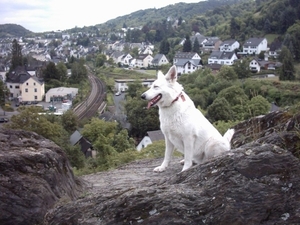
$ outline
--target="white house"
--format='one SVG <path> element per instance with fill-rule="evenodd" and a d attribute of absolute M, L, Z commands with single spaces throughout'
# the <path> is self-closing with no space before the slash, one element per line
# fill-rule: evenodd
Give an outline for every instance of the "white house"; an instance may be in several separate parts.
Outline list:
<path fill-rule="evenodd" d="M 233 65 L 234 61 L 238 59 L 235 53 L 236 52 L 227 52 L 216 51 L 212 52 L 208 59 L 208 64 L 214 64 L 229 65 Z"/>
<path fill-rule="evenodd" d="M 163 54 L 156 54 L 153 59 L 151 63 L 153 66 L 160 66 L 166 64 L 170 63 L 169 62 L 165 55 Z"/>
<path fill-rule="evenodd" d="M 174 65 L 176 66 L 178 74 L 186 74 L 191 73 L 199 69 L 200 68 L 202 68 L 201 59 L 201 58 L 198 53 L 192 52 L 177 52 L 174 57 L 173 62 Z"/>
<path fill-rule="evenodd" d="M 40 80 L 36 77 L 29 74 L 24 67 L 17 67 L 15 70 L 9 73 L 6 81 L 6 85 L 10 92 L 10 98 L 17 98 L 21 101 L 42 101 L 43 98 L 45 94 L 45 87 L 44 82 Z"/>
<path fill-rule="evenodd" d="M 239 42 L 233 39 L 229 39 L 231 40 L 225 40 L 220 46 L 220 51 L 223 52 L 233 52 L 236 48 L 237 50 L 240 46 Z"/>
<path fill-rule="evenodd" d="M 136 67 L 142 68 L 142 67 L 146 68 L 151 65 L 151 63 L 153 59 L 153 57 L 151 55 L 147 54 L 140 54 L 142 55 L 138 55 L 138 57 L 136 59 Z"/>
<path fill-rule="evenodd" d="M 130 62 L 133 57 L 128 53 L 129 54 L 123 54 L 121 58 L 121 63 L 124 65 L 128 65 L 129 67 L 130 63 Z"/>
<path fill-rule="evenodd" d="M 144 148 L 156 141 L 163 140 L 164 140 L 164 136 L 162 132 L 160 131 L 162 130 L 157 130 L 155 131 L 148 131 L 147 134 L 140 142 L 137 146 L 137 148 L 136 146 L 137 151 L 141 151 Z"/>
<path fill-rule="evenodd" d="M 67 96 L 71 97 L 69 98 L 73 98 L 77 95 L 78 91 L 78 88 L 77 88 L 59 87 L 57 88 L 53 88 L 49 90 L 46 94 L 45 99 L 46 102 L 52 102 L 50 101 L 54 98 L 58 98 L 62 99 Z"/>
<path fill-rule="evenodd" d="M 266 38 L 250 38 L 244 43 L 243 48 L 243 54 L 256 54 L 256 55 L 260 54 L 260 52 L 264 51 L 268 51 L 267 40 Z"/>
<path fill-rule="evenodd" d="M 261 59 L 254 58 L 254 59 L 250 61 L 249 66 L 250 71 L 253 72 L 259 72 L 264 69 L 267 70 L 274 70 L 282 65 L 280 62 L 269 61 L 266 57 L 265 60 L 261 60 Z"/>
<path fill-rule="evenodd" d="M 128 84 L 136 81 L 136 79 L 115 79 L 115 90 L 124 92 L 125 91 L 128 89 Z M 141 79 L 140 81 L 144 87 L 150 87 L 155 80 L 156 79 Z"/>

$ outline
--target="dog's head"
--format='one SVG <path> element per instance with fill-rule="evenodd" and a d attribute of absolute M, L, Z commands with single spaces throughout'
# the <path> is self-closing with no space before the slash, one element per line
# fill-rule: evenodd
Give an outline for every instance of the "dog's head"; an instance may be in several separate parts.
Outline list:
<path fill-rule="evenodd" d="M 148 104 L 148 108 L 149 108 L 156 105 L 160 107 L 169 107 L 183 90 L 182 86 L 177 82 L 177 71 L 176 66 L 172 66 L 169 70 L 167 74 L 165 75 L 160 71 L 158 72 L 157 77 L 157 78 L 153 83 L 148 91 L 144 92 L 141 96 L 141 98 L 149 101 Z"/>

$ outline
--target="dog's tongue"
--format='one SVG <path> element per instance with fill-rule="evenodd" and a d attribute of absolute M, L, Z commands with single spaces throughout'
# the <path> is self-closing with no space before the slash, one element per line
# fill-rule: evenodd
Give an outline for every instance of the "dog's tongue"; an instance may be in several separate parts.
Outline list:
<path fill-rule="evenodd" d="M 148 109 L 150 109 L 152 105 L 152 101 L 151 99 L 148 103 L 147 108 Z"/>

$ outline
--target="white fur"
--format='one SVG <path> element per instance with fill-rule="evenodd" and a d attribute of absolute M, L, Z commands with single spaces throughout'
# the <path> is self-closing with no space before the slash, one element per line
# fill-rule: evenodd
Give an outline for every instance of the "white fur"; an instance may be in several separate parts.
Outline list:
<path fill-rule="evenodd" d="M 154 169 L 155 172 L 162 172 L 167 168 L 174 150 L 175 149 L 184 154 L 184 165 L 182 171 L 189 169 L 194 163 L 201 163 L 226 151 L 230 150 L 230 142 L 234 133 L 233 129 L 228 130 L 224 136 L 222 136 L 194 105 L 191 99 L 183 92 L 183 88 L 177 81 L 177 71 L 175 66 L 172 66 L 165 77 L 159 70 L 157 80 L 152 85 L 150 89 L 142 94 L 141 98 L 150 101 L 161 93 L 161 99 L 156 104 L 159 108 L 160 127 L 165 137 L 166 150 L 165 148 L 165 156 L 162 164 Z"/>

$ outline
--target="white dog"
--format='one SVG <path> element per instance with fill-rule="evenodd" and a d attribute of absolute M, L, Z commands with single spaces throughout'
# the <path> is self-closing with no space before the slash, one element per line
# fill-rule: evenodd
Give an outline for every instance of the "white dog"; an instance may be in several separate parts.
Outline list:
<path fill-rule="evenodd" d="M 231 149 L 230 142 L 234 133 L 233 129 L 228 130 L 223 137 L 216 129 L 203 115 L 195 106 L 191 99 L 183 92 L 183 88 L 177 81 L 177 71 L 175 66 L 172 66 L 165 76 L 159 70 L 157 80 L 155 80 L 150 89 L 142 94 L 141 98 L 149 101 L 148 104 L 148 108 L 157 105 L 159 108 L 160 127 L 165 137 L 166 150 L 165 148 L 165 156 L 162 164 L 154 169 L 155 172 L 162 172 L 168 167 L 173 151 L 175 148 L 180 152 L 184 154 L 184 165 L 182 171 L 189 169 L 194 163 L 200 163 Z"/>

